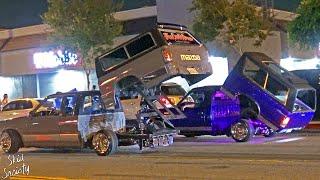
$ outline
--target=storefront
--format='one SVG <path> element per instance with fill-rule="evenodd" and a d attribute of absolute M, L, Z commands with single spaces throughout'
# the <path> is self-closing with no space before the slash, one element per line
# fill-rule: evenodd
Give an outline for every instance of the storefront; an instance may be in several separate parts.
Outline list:
<path fill-rule="evenodd" d="M 86 76 L 83 70 L 80 59 L 78 59 L 77 55 L 69 52 L 63 52 L 58 49 L 53 49 L 45 34 L 38 34 L 34 35 L 30 35 L 13 38 L 6 42 L 0 54 L 0 95 L 7 93 L 11 99 L 30 97 L 38 97 L 36 98 L 44 97 L 52 93 L 69 91 L 75 88 L 78 90 L 87 90 L 87 83 Z M 91 87 L 93 84 L 98 85 L 94 70 L 91 70 L 90 79 Z"/>

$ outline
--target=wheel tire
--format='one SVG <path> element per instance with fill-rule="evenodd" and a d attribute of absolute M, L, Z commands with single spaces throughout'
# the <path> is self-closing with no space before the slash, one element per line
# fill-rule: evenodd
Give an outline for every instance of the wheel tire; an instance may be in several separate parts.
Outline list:
<path fill-rule="evenodd" d="M 250 121 L 251 120 L 245 119 L 241 119 L 241 120 L 236 122 L 231 126 L 230 131 L 231 137 L 237 142 L 246 142 L 250 140 L 254 135 L 254 128 Z"/>
<path fill-rule="evenodd" d="M 267 138 L 274 137 L 276 133 L 276 132 L 269 128 L 267 129 L 269 129 L 268 133 L 264 134 L 262 135 Z"/>
<path fill-rule="evenodd" d="M 16 132 L 12 130 L 7 130 L 2 133 L 0 137 L 0 141 L 1 143 L 2 149 L 5 153 L 12 154 L 17 153 L 19 150 L 21 146 L 21 141 L 20 137 L 17 132 Z"/>
<path fill-rule="evenodd" d="M 92 145 L 98 156 L 105 156 L 110 155 L 116 152 L 118 148 L 118 139 L 115 133 L 110 131 L 100 131 L 93 136 L 92 141 Z"/>

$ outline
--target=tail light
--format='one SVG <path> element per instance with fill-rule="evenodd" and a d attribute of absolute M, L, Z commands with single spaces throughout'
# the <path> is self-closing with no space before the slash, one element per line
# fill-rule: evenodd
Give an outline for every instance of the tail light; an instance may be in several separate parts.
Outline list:
<path fill-rule="evenodd" d="M 280 126 L 284 128 L 286 127 L 290 120 L 290 118 L 288 117 L 284 117 L 281 121 L 281 122 Z"/>
<path fill-rule="evenodd" d="M 161 97 L 160 99 L 161 103 L 167 106 L 170 105 L 170 101 L 166 98 L 165 97 Z"/>
<path fill-rule="evenodd" d="M 163 49 L 162 52 L 163 57 L 167 62 L 171 62 L 173 60 L 172 57 L 172 53 L 167 49 Z"/>

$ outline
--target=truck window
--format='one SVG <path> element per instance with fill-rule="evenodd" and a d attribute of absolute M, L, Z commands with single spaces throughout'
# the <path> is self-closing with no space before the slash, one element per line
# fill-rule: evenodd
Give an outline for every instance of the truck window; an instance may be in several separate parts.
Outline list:
<path fill-rule="evenodd" d="M 186 31 L 180 31 L 160 30 L 161 33 L 163 37 L 168 45 L 200 45 L 200 44 L 191 34 Z"/>
<path fill-rule="evenodd" d="M 136 40 L 135 40 L 127 45 L 126 48 L 130 56 L 131 57 L 141 53 L 145 51 L 150 49 L 155 46 L 155 44 L 150 34 L 147 34 L 143 36 Z"/>
<path fill-rule="evenodd" d="M 83 98 L 83 103 L 80 107 L 79 115 L 87 115 L 100 113 L 104 112 L 104 108 L 103 103 L 99 95 L 88 95 Z"/>
<path fill-rule="evenodd" d="M 187 93 L 186 92 L 180 85 L 169 85 L 167 86 L 161 86 L 161 90 L 165 95 L 178 96 L 183 96 Z"/>
<path fill-rule="evenodd" d="M 127 54 L 126 53 L 124 48 L 120 48 L 100 58 L 100 62 L 105 70 L 106 70 L 123 62 L 127 60 L 128 58 Z"/>
<path fill-rule="evenodd" d="M 74 96 L 66 96 L 65 98 L 64 96 L 63 104 L 63 108 L 62 106 L 63 112 L 64 114 L 70 116 L 71 116 L 75 115 L 76 99 L 76 97 Z"/>
<path fill-rule="evenodd" d="M 62 97 L 54 97 L 52 98 L 46 99 L 36 111 L 35 114 L 37 116 L 57 116 L 61 114 L 61 111 Z"/>
<path fill-rule="evenodd" d="M 188 103 L 188 107 L 191 108 L 197 108 L 201 107 L 204 103 L 205 99 L 205 95 L 204 92 L 192 92 L 180 103 L 183 104 Z"/>
<path fill-rule="evenodd" d="M 250 78 L 261 86 L 264 87 L 265 85 L 265 81 L 267 77 L 267 73 L 249 59 L 247 58 L 245 62 L 244 71 L 244 75 Z"/>
<path fill-rule="evenodd" d="M 288 93 L 288 88 L 280 83 L 275 78 L 270 76 L 268 73 L 253 62 L 249 59 L 247 57 L 245 62 L 244 69 L 244 75 L 248 77 L 272 94 L 283 104 L 286 104 Z M 277 72 L 281 73 L 281 69 L 277 68 Z"/>
<path fill-rule="evenodd" d="M 268 91 L 276 97 L 281 103 L 286 104 L 287 99 L 289 90 L 288 89 L 288 88 L 280 83 L 274 78 L 269 76 L 266 85 L 266 90 Z"/>
<path fill-rule="evenodd" d="M 316 94 L 314 90 L 299 90 L 298 92 L 294 106 L 294 111 L 302 111 L 312 109 L 314 110 L 316 105 Z"/>

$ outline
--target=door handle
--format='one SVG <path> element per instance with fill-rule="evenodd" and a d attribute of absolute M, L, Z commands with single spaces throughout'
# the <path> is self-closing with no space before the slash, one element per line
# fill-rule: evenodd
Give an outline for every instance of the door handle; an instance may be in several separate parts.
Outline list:
<path fill-rule="evenodd" d="M 38 125 L 40 123 L 32 123 L 32 125 Z"/>

